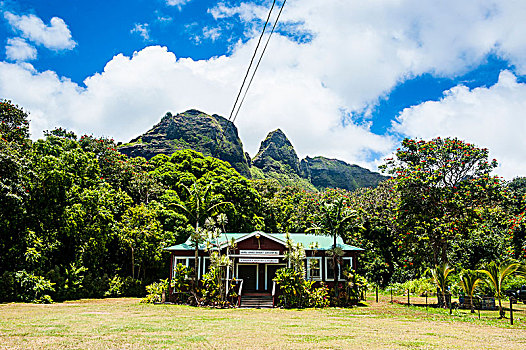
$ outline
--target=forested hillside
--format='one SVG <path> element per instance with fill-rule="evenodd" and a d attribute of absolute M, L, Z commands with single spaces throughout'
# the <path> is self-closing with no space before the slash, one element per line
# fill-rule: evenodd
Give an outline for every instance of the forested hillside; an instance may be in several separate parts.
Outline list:
<path fill-rule="evenodd" d="M 113 139 L 77 135 L 60 128 L 47 132 L 45 138 L 34 142 L 29 139 L 28 114 L 8 101 L 1 101 L 0 109 L 0 301 L 17 300 L 44 302 L 77 298 L 143 294 L 145 284 L 168 276 L 169 260 L 162 248 L 184 241 L 192 234 L 196 234 L 195 220 L 180 208 L 191 206 L 193 196 L 205 196 L 210 205 L 227 202 L 232 204 L 207 213 L 214 218 L 221 213 L 226 215 L 223 230 L 227 232 L 249 232 L 256 230 L 271 232 L 301 232 L 330 226 L 336 211 L 340 217 L 353 216 L 362 230 L 343 230 L 341 234 L 345 241 L 365 249 L 359 265 L 359 272 L 381 285 L 420 276 L 426 268 L 445 261 L 453 265 L 474 269 L 484 262 L 509 258 L 522 259 L 526 256 L 525 196 L 525 180 L 520 178 L 508 183 L 490 174 L 497 162 L 488 160 L 488 151 L 456 139 L 436 139 L 428 141 L 405 140 L 395 158 L 386 161 L 385 170 L 393 177 L 374 188 L 363 188 L 353 192 L 342 190 L 307 191 L 298 186 L 283 186 L 275 179 L 248 180 L 226 162 L 191 150 L 175 151 L 170 155 L 158 154 L 148 160 L 142 157 L 131 158 L 119 152 Z M 262 159 L 272 154 L 265 147 L 257 158 Z M 295 162 L 288 165 L 293 172 L 297 171 Z"/>

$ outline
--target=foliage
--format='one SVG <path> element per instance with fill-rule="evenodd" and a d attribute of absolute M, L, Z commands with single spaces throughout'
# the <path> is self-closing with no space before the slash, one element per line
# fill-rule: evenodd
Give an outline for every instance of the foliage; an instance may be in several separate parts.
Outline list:
<path fill-rule="evenodd" d="M 501 318 L 505 317 L 505 313 L 502 307 L 501 300 L 503 296 L 503 284 L 506 279 L 510 276 L 514 274 L 520 268 L 520 264 L 514 261 L 508 260 L 509 261 L 504 261 L 498 264 L 494 261 L 484 265 L 482 269 L 478 270 L 480 273 L 484 275 L 486 283 L 492 287 L 497 298 L 499 302 L 499 313 Z"/>
<path fill-rule="evenodd" d="M 105 297 L 128 297 L 135 296 L 135 297 L 144 295 L 144 288 L 140 280 L 134 279 L 130 276 L 123 278 L 120 276 L 116 275 L 110 279 L 108 284 L 109 288 L 104 294 Z"/>
<path fill-rule="evenodd" d="M 432 276 L 432 280 L 435 285 L 440 292 L 442 297 L 442 299 L 439 298 L 439 305 L 445 308 L 447 307 L 446 296 L 450 295 L 449 290 L 449 281 L 448 277 L 455 269 L 451 267 L 447 263 L 442 263 L 444 264 L 434 266 L 436 268 L 430 270 Z"/>
<path fill-rule="evenodd" d="M 280 305 L 286 308 L 302 308 L 308 306 L 307 301 L 308 290 L 313 286 L 314 282 L 305 280 L 301 272 L 297 271 L 292 268 L 283 268 L 278 270 L 277 271 L 274 280 L 279 287 L 281 292 L 279 299 Z"/>
<path fill-rule="evenodd" d="M 349 243 L 364 249 L 360 257 L 359 272 L 365 275 L 367 279 L 382 287 L 388 285 L 396 268 L 404 269 L 418 262 L 413 254 L 399 250 L 399 235 L 396 219 L 399 202 L 399 195 L 395 188 L 394 180 L 389 180 L 381 183 L 375 189 L 360 189 L 350 195 L 353 206 L 361 209 L 359 213 L 363 222 L 364 230 L 356 231 L 349 238 Z"/>
<path fill-rule="evenodd" d="M 497 165 L 496 160 L 488 161 L 489 151 L 454 138 L 436 138 L 428 142 L 405 139 L 402 143 L 402 148 L 398 149 L 395 158 L 388 159 L 381 168 L 396 176 L 396 187 L 400 195 L 400 206 L 397 219 L 401 230 L 412 243 L 426 245 L 432 254 L 431 261 L 435 264 L 448 262 L 447 254 L 452 241 L 464 238 L 480 219 L 476 208 L 502 200 L 500 180 L 495 177 L 490 177 L 490 173 Z"/>
<path fill-rule="evenodd" d="M 141 300 L 141 303 L 160 303 L 162 300 L 162 295 L 168 291 L 168 279 L 164 279 L 146 286 L 145 288 L 146 288 L 147 293 L 146 297 Z"/>
<path fill-rule="evenodd" d="M 408 290 L 413 293 L 418 294 L 416 295 L 422 296 L 429 295 L 427 296 L 435 295 L 436 291 L 436 286 L 428 277 L 422 277 L 417 279 L 409 280 L 403 283 L 395 283 L 391 286 L 393 293 L 398 295 L 406 293 Z"/>
<path fill-rule="evenodd" d="M 468 296 L 470 304 L 471 312 L 474 313 L 474 306 L 473 299 L 475 291 L 479 285 L 482 281 L 482 277 L 480 272 L 467 269 L 461 272 L 460 277 L 460 281 L 459 283 L 463 290 L 466 296 Z"/>
<path fill-rule="evenodd" d="M 15 276 L 16 280 L 20 286 L 21 292 L 22 301 L 28 302 L 43 303 L 48 303 L 53 302 L 51 298 L 46 292 L 54 292 L 54 283 L 41 276 L 36 276 L 23 270 L 17 272 Z"/>
<path fill-rule="evenodd" d="M 3 141 L 21 144 L 27 144 L 29 136 L 29 125 L 28 114 L 16 105 L 12 104 L 12 102 L 8 100 L 0 100 L 0 135 Z"/>
<path fill-rule="evenodd" d="M 346 293 L 345 298 L 341 298 L 336 301 L 336 305 L 356 305 L 360 299 L 363 293 L 367 288 L 368 283 L 366 278 L 360 275 L 356 272 L 351 269 L 352 268 L 348 268 L 343 272 L 345 279 L 345 283 L 346 287 L 345 290 Z"/>
<path fill-rule="evenodd" d="M 189 276 L 192 275 L 192 270 L 186 266 L 179 263 L 174 268 L 174 270 L 170 285 L 173 290 L 174 295 L 177 302 L 186 302 L 190 295 L 189 291 L 190 291 L 191 286 L 189 282 L 190 281 Z"/>
<path fill-rule="evenodd" d="M 277 270 L 274 280 L 280 289 L 281 295 L 279 295 L 279 305 L 288 308 L 322 307 L 325 307 L 329 305 L 330 299 L 328 293 L 328 289 L 322 282 L 320 287 L 315 287 L 316 282 L 305 280 L 304 276 L 301 272 L 291 268 L 284 268 Z"/>
<path fill-rule="evenodd" d="M 289 263 L 292 269 L 301 276 L 305 276 L 304 260 L 306 256 L 304 246 L 300 243 L 294 244 L 289 233 L 286 233 L 286 244 L 287 250 L 285 254 L 285 258 Z"/>
<path fill-rule="evenodd" d="M 348 196 L 337 190 L 326 190 L 321 199 L 320 204 L 320 210 L 319 215 L 315 216 L 312 227 L 307 230 L 307 232 L 311 231 L 318 234 L 332 236 L 333 240 L 333 246 L 331 251 L 332 261 L 332 267 L 334 271 L 335 298 L 338 298 L 338 278 L 341 261 L 340 257 L 342 256 L 341 248 L 337 247 L 337 238 L 340 237 L 345 241 L 354 233 L 363 230 L 361 219 L 357 210 L 351 208 L 351 203 Z"/>

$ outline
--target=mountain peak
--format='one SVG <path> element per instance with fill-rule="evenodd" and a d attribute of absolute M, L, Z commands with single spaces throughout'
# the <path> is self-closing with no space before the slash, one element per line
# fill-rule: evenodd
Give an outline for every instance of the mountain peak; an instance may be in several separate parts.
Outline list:
<path fill-rule="evenodd" d="M 139 156 L 149 159 L 158 154 L 171 154 L 178 150 L 192 149 L 202 153 L 206 156 L 212 156 L 227 162 L 243 176 L 250 177 L 249 165 L 245 156 L 242 143 L 238 135 L 236 126 L 226 119 L 217 115 L 209 115 L 195 109 L 173 115 L 169 111 L 153 128 L 119 148 L 120 152 L 132 157 Z"/>
<path fill-rule="evenodd" d="M 300 166 L 299 159 L 292 144 L 281 129 L 276 129 L 268 134 L 265 140 L 261 144 L 258 152 L 252 161 L 252 165 L 266 172 L 275 172 L 285 174 L 293 173 L 299 176 L 300 174 Z"/>

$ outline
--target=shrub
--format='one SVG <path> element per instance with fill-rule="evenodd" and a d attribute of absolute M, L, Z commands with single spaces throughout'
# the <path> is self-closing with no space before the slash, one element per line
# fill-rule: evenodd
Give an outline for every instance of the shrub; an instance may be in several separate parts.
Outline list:
<path fill-rule="evenodd" d="M 116 275 L 111 279 L 109 281 L 109 288 L 104 294 L 105 297 L 114 297 L 121 296 L 122 294 L 122 287 L 124 282 L 123 281 L 121 277 L 117 275 Z"/>
<path fill-rule="evenodd" d="M 328 307 L 330 303 L 329 292 L 329 290 L 323 282 L 322 282 L 320 287 L 316 288 L 311 289 L 313 290 L 308 290 L 308 306 L 311 307 L 319 308 Z"/>
<path fill-rule="evenodd" d="M 186 266 L 180 263 L 175 266 L 175 274 L 171 281 L 171 288 L 172 286 L 176 302 L 183 303 L 187 301 L 190 296 L 190 280 L 187 278 L 190 274 L 191 269 Z"/>
<path fill-rule="evenodd" d="M 21 288 L 20 297 L 22 301 L 31 302 L 52 302 L 51 297 L 44 292 L 54 292 L 53 283 L 41 276 L 34 275 L 23 270 L 15 273 L 15 278 Z"/>
<path fill-rule="evenodd" d="M 429 278 L 422 277 L 424 278 L 415 279 L 407 281 L 403 283 L 396 283 L 391 286 L 394 294 L 400 295 L 405 293 L 408 289 L 412 292 L 420 296 L 424 296 L 426 292 L 428 296 L 435 295 L 436 293 L 436 287 Z"/>
<path fill-rule="evenodd" d="M 143 286 L 140 280 L 136 280 L 129 276 L 124 279 L 116 274 L 112 279 L 108 281 L 109 288 L 104 294 L 105 297 L 121 297 L 139 296 L 144 295 L 145 291 Z"/>
<path fill-rule="evenodd" d="M 163 279 L 165 280 L 160 280 L 159 282 L 155 282 L 145 287 L 148 294 L 147 293 L 146 297 L 141 300 L 141 303 L 157 303 L 162 301 L 162 294 L 167 292 L 168 286 L 168 279 Z"/>
<path fill-rule="evenodd" d="M 288 308 L 321 307 L 325 307 L 329 305 L 329 289 L 322 283 L 321 287 L 314 288 L 315 282 L 305 280 L 302 273 L 292 268 L 282 268 L 277 271 L 274 280 L 280 288 L 282 294 L 279 297 L 279 305 Z"/>

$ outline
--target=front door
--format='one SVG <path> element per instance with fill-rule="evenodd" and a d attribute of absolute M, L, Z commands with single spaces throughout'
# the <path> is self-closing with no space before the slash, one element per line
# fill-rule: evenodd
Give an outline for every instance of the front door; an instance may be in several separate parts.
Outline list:
<path fill-rule="evenodd" d="M 248 265 L 244 265 L 238 264 L 238 279 L 243 279 L 243 292 L 252 292 L 256 291 L 257 287 L 257 264 Z"/>

